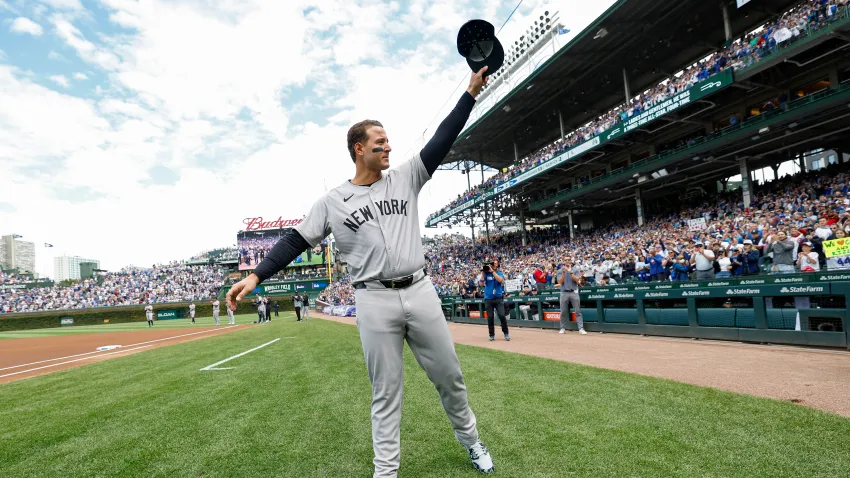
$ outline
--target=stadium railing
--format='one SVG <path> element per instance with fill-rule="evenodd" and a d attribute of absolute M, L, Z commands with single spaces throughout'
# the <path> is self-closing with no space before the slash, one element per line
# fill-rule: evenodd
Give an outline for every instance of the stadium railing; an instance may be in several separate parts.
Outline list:
<path fill-rule="evenodd" d="M 751 342 L 833 347 L 850 349 L 850 317 L 846 306 L 850 298 L 850 271 L 787 275 L 759 276 L 699 282 L 669 283 L 645 283 L 638 285 L 584 288 L 579 293 L 585 329 L 589 332 L 603 332 L 727 340 Z M 510 326 L 556 329 L 560 327 L 560 298 L 557 290 L 546 290 L 535 296 L 508 296 L 505 301 Z M 447 319 L 459 323 L 486 324 L 483 299 L 467 299 L 459 297 L 442 297 L 442 305 Z M 538 320 L 521 320 L 524 316 L 518 307 L 528 303 L 537 309 Z M 576 323 L 572 319 L 567 329 L 577 330 Z M 787 307 L 772 307 L 778 303 Z"/>

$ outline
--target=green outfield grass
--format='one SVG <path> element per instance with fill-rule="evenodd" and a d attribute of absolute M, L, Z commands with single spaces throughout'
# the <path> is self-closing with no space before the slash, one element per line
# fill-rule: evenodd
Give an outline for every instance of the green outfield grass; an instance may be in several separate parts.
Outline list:
<path fill-rule="evenodd" d="M 80 334 L 103 333 L 133 331 L 149 329 L 147 321 L 98 325 L 57 327 L 42 329 L 31 329 L 16 331 L 0 332 L 0 340 L 8 339 L 31 338 Z M 188 329 L 206 326 L 214 326 L 214 321 L 211 317 L 196 317 L 196 324 L 192 324 L 188 318 L 182 319 L 161 320 L 155 321 L 154 329 Z M 236 324 L 250 324 L 258 318 L 256 314 L 235 315 Z M 228 324 L 229 317 L 224 312 L 220 317 L 220 324 L 223 326 Z M 272 315 L 272 320 L 276 319 Z"/>
<path fill-rule="evenodd" d="M 367 477 L 371 476 L 370 390 L 356 327 L 317 319 L 298 324 L 289 315 L 286 319 L 213 337 L 162 348 L 0 386 L 0 468 L 3 476 Z M 483 439 L 494 454 L 498 477 L 538 477 L 828 477 L 847 476 L 850 465 L 850 420 L 793 404 L 732 394 L 663 380 L 467 346 L 457 346 Z M 435 390 L 407 350 L 400 477 L 474 477 L 467 454 L 456 442 Z M 278 342 L 220 366 L 234 369 L 203 372 L 199 369 L 277 338 Z"/>

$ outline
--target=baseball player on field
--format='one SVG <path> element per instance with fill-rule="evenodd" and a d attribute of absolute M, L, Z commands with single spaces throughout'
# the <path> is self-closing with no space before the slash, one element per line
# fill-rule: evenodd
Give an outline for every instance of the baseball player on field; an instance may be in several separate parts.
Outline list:
<path fill-rule="evenodd" d="M 220 326 L 219 315 L 220 307 L 220 303 L 216 298 L 216 300 L 212 302 L 212 309 L 214 321 L 216 326 Z"/>
<path fill-rule="evenodd" d="M 333 232 L 339 250 L 349 267 L 357 308 L 357 324 L 372 390 L 371 420 L 374 457 L 374 477 L 397 477 L 400 460 L 400 428 L 403 388 L 403 345 L 405 340 L 437 390 L 458 441 L 467 449 L 475 469 L 490 474 L 495 468 L 488 449 L 479 439 L 475 416 L 468 404 L 467 391 L 458 358 L 434 285 L 424 272 L 425 262 L 419 226 L 418 195 L 449 151 L 464 125 L 486 80 L 484 67 L 472 75 L 468 88 L 422 150 L 388 173 L 391 148 L 383 124 L 373 120 L 360 121 L 349 129 L 347 137 L 348 151 L 356 169 L 354 177 L 328 192 L 316 202 L 301 223 L 281 238 L 252 274 L 233 286 L 227 294 L 227 304 L 231 309 L 260 283 L 284 268 L 303 251 L 316 245 Z"/>
<path fill-rule="evenodd" d="M 235 319 L 234 312 L 235 311 L 231 310 L 228 306 L 227 311 L 229 319 L 229 325 L 235 325 Z"/>
<path fill-rule="evenodd" d="M 195 323 L 195 311 L 196 307 L 194 303 L 190 303 L 189 309 L 189 313 L 192 325 L 193 324 Z"/>
<path fill-rule="evenodd" d="M 153 308 L 150 304 L 146 305 L 145 310 L 146 317 L 149 327 L 153 327 Z"/>

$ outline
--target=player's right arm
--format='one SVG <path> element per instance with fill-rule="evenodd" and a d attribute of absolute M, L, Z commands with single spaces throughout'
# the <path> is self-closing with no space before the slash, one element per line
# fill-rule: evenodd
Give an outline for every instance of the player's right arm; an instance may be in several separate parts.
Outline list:
<path fill-rule="evenodd" d="M 283 269 L 302 253 L 308 249 L 314 247 L 331 232 L 327 217 L 326 197 L 323 197 L 313 205 L 310 212 L 297 227 L 288 231 L 274 246 L 266 257 L 259 263 L 254 271 L 241 281 L 233 285 L 226 297 L 228 308 L 235 310 L 236 304 L 261 283 Z"/>

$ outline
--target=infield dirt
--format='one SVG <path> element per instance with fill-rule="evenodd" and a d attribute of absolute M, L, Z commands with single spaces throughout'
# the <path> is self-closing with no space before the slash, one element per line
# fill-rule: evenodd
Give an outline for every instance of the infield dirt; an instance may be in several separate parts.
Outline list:
<path fill-rule="evenodd" d="M 201 339 L 246 328 L 249 325 L 207 327 L 172 329 L 153 329 L 136 331 L 99 333 L 5 340 L 0 348 L 0 383 L 9 382 L 112 358 L 120 357 L 160 347 Z M 97 347 L 120 344 L 121 348 L 101 352 L 97 352 Z M 142 348 L 133 348 L 134 344 L 147 345 Z M 144 342 L 158 341 L 151 343 Z"/>

